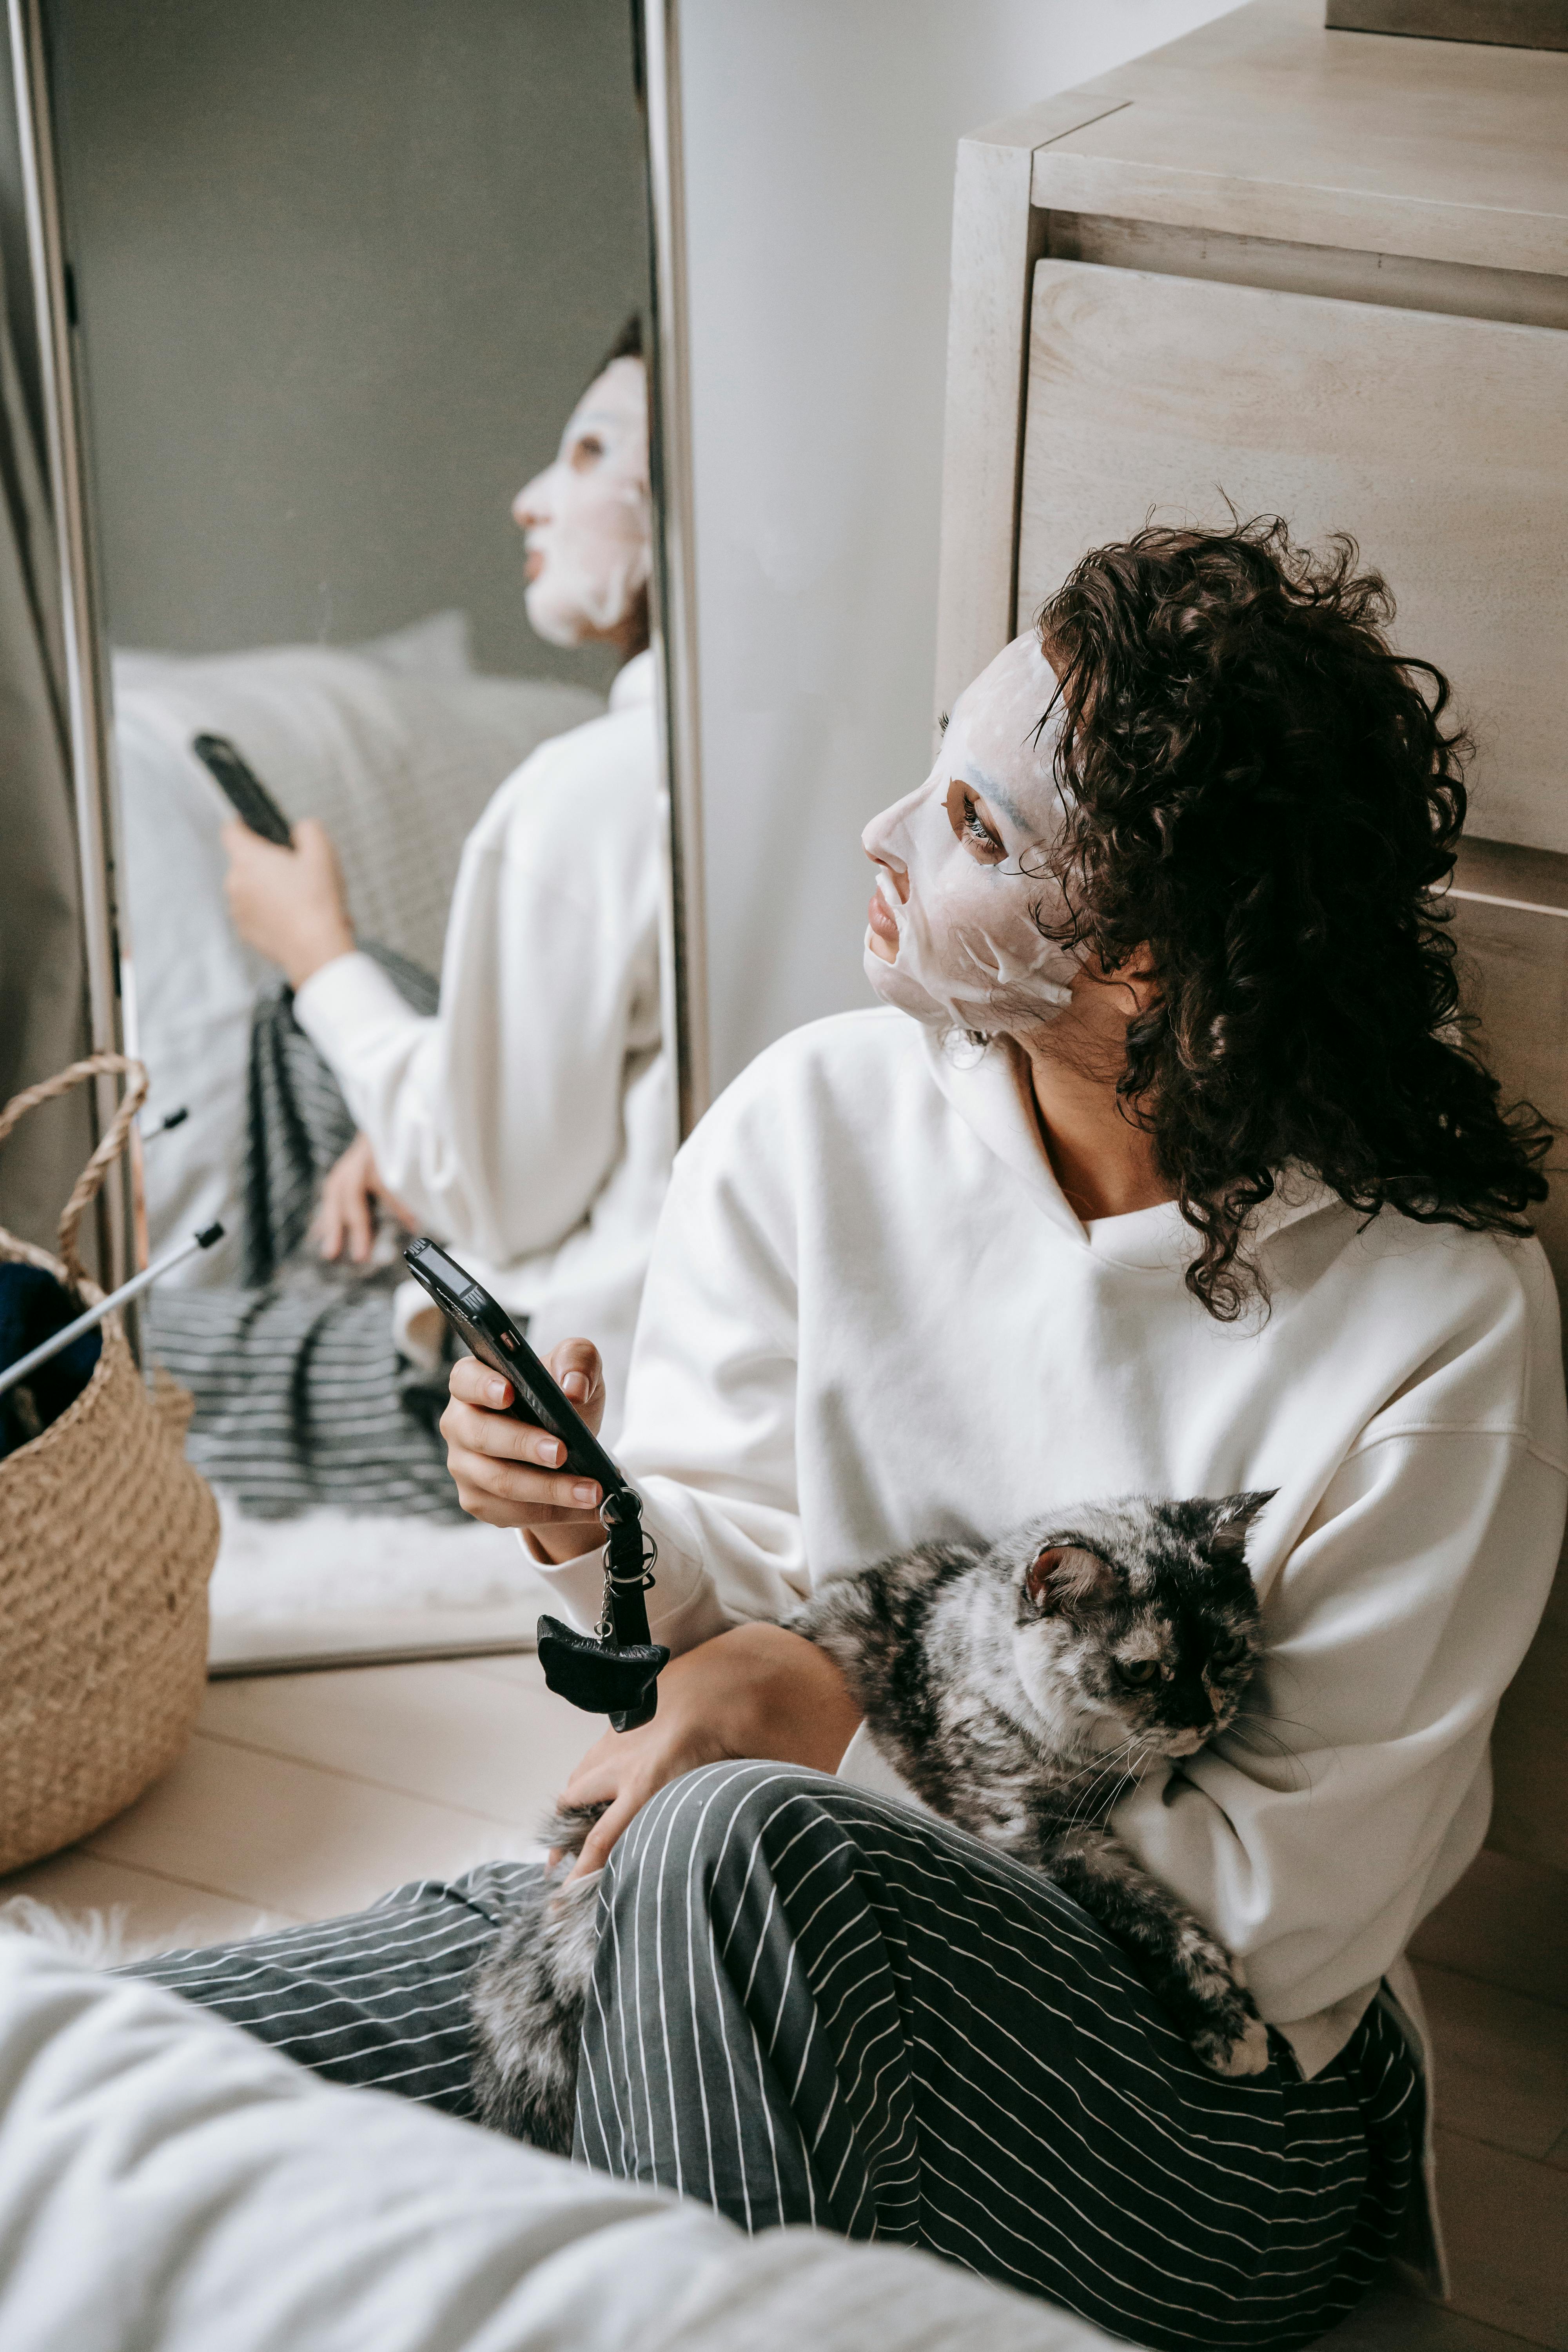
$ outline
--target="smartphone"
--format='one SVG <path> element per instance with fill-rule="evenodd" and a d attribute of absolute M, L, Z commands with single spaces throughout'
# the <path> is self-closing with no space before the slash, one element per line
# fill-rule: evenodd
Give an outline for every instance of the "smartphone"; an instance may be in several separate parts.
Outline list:
<path fill-rule="evenodd" d="M 279 806 L 230 740 L 218 735 L 201 733 L 194 737 L 191 748 L 209 772 L 242 821 L 251 831 L 279 846 L 291 846 L 291 829 Z"/>
<path fill-rule="evenodd" d="M 537 1424 L 562 1441 L 565 1448 L 564 1471 L 597 1482 L 606 1497 L 627 1487 L 627 1481 L 502 1307 L 453 1258 L 429 1239 L 422 1236 L 404 1251 L 405 1263 L 478 1360 L 506 1379 L 513 1389 L 513 1402 L 504 1410 L 516 1418 Z"/>

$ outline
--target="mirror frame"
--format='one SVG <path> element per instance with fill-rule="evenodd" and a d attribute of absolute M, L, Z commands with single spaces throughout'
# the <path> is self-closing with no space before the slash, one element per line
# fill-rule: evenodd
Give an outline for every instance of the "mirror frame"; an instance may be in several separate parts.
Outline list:
<path fill-rule="evenodd" d="M 89 1054 L 133 1052 L 134 1017 L 125 1000 L 118 898 L 119 835 L 99 568 L 94 546 L 72 279 L 63 244 L 58 158 L 41 0 L 6 0 L 50 497 L 61 589 L 61 616 L 66 660 L 68 748 L 78 850 Z M 97 1211 L 97 1274 L 104 1289 L 118 1287 L 146 1258 L 139 1238 L 140 1147 L 133 1127 L 132 1147 L 100 1192 Z M 111 1123 L 121 1089 L 111 1077 L 95 1079 L 91 1090 L 95 1141 Z M 131 1345 L 139 1353 L 134 1306 L 122 1318 Z"/>

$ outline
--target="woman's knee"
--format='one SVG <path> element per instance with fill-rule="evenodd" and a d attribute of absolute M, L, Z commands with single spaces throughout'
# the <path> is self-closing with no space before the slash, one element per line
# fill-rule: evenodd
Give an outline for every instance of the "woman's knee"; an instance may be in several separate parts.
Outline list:
<path fill-rule="evenodd" d="M 746 1867 L 782 1827 L 794 1831 L 819 1813 L 840 1784 L 833 1777 L 797 1765 L 755 1760 L 730 1760 L 699 1768 L 667 1785 L 651 1799 L 626 1831 L 611 1855 L 606 1884 L 611 1897 L 625 1902 L 649 1883 L 668 1885 L 678 1874 L 681 1885 L 709 1880 L 721 1868 Z"/>

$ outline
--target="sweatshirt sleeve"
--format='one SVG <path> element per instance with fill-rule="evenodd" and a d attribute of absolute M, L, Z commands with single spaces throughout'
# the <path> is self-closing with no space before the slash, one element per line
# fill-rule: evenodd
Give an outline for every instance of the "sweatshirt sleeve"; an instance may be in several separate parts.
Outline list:
<path fill-rule="evenodd" d="M 651 728 L 637 729 L 641 712 L 591 723 L 541 748 L 502 788 L 465 846 L 447 929 L 438 1015 L 416 1016 L 380 968 L 362 953 L 340 958 L 312 977 L 295 997 L 296 1017 L 330 1064 L 389 1188 L 439 1236 L 501 1267 L 558 1244 L 582 1219 L 619 1154 L 625 1061 L 637 987 L 656 982 L 658 886 Z"/>
<path fill-rule="evenodd" d="M 659 1555 L 647 1607 L 654 1637 L 679 1652 L 742 1622 L 776 1620 L 808 1597 L 811 1587 L 797 1494 L 796 1420 L 798 1329 L 789 1117 L 767 1082 L 773 1054 L 764 1054 L 720 1099 L 677 1157 L 655 1242 L 635 1340 L 627 1411 L 616 1457 L 638 1487 Z M 596 1556 L 553 1570 L 539 1563 L 577 1623 L 592 1624 L 600 1613 L 601 1577 Z"/>
<path fill-rule="evenodd" d="M 1465 1869 L 1483 1840 L 1491 1796 L 1487 1747 L 1497 1704 L 1521 1662 L 1545 1604 L 1562 1538 L 1568 1478 L 1519 1428 L 1420 1428 L 1407 1398 L 1383 1435 L 1376 1422 L 1341 1468 L 1263 1601 L 1267 1652 L 1256 1696 L 1230 1733 L 1165 1779 L 1152 1776 L 1117 1811 L 1114 1826 L 1151 1870 L 1177 1890 L 1243 1962 L 1264 2019 L 1282 2026 L 1313 2015 L 1377 1980 L 1399 1957 L 1415 1926 Z"/>

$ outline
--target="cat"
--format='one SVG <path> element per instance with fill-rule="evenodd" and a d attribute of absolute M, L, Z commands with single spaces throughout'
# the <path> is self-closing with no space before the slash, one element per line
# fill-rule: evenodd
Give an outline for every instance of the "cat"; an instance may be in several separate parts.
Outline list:
<path fill-rule="evenodd" d="M 1124 1948 L 1205 2067 L 1231 2077 L 1260 2073 L 1269 2063 L 1267 2032 L 1226 1949 L 1108 1827 L 1109 1813 L 1156 1759 L 1182 1761 L 1235 1721 L 1260 1652 L 1260 1619 L 1245 1551 L 1249 1528 L 1272 1494 L 1250 1491 L 1217 1500 L 1123 1498 L 1032 1520 L 994 1543 L 935 1542 L 827 1581 L 784 1624 L 823 1646 L 843 1671 L 878 1749 L 934 1812 L 1053 1880 Z M 560 1810 L 543 1829 L 562 1858 L 535 1883 L 474 1979 L 475 2095 L 482 2121 L 563 2153 L 571 2149 L 578 2041 L 597 1939 L 598 1874 L 561 1884 L 603 1806 Z"/>

